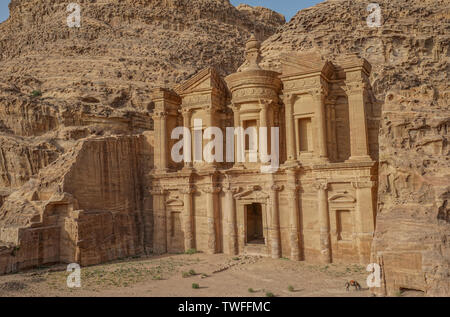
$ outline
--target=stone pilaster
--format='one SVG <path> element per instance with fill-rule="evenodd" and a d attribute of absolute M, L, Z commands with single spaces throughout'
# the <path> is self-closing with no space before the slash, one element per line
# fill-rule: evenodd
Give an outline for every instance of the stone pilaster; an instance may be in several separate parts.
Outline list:
<path fill-rule="evenodd" d="M 270 186 L 269 197 L 270 201 L 271 219 L 269 227 L 269 236 L 271 251 L 272 258 L 276 259 L 281 257 L 281 240 L 279 206 L 279 193 L 283 188 L 283 186 L 273 184 Z"/>
<path fill-rule="evenodd" d="M 185 160 L 184 164 L 185 168 L 192 168 L 193 166 L 192 159 L 193 161 L 192 152 L 192 134 L 191 137 L 190 143 L 188 138 L 184 137 L 184 160 Z M 181 114 L 182 112 L 183 120 L 183 126 L 189 130 L 190 132 L 191 130 L 191 118 L 192 114 L 191 110 L 187 109 L 182 109 Z"/>
<path fill-rule="evenodd" d="M 207 187 L 203 188 L 203 192 L 206 193 L 207 215 L 207 233 L 208 237 L 207 252 L 209 254 L 213 254 L 217 253 L 217 195 L 221 190 L 220 186 L 212 185 L 211 187 Z"/>
<path fill-rule="evenodd" d="M 289 199 L 289 203 L 290 235 L 291 260 L 296 261 L 300 260 L 299 235 L 299 206 L 298 195 L 299 185 L 297 184 L 296 173 L 294 170 L 287 170 L 287 186 L 286 188 Z"/>
<path fill-rule="evenodd" d="M 186 251 L 195 248 L 195 243 L 194 220 L 193 196 L 195 189 L 189 185 L 184 188 L 180 191 L 183 195 L 184 205 L 184 242 Z"/>
<path fill-rule="evenodd" d="M 289 163 L 297 160 L 296 140 L 295 136 L 295 132 L 294 115 L 293 111 L 295 96 L 294 94 L 288 94 L 284 97 L 285 109 L 286 132 L 287 162 Z"/>
<path fill-rule="evenodd" d="M 316 154 L 317 158 L 323 161 L 328 162 L 327 135 L 326 115 L 325 106 L 325 89 L 321 88 L 317 89 L 312 89 L 307 92 L 312 96 L 316 109 L 315 113 L 316 119 L 315 117 L 316 123 L 316 131 L 315 135 L 317 136 L 318 144 L 318 151 Z"/>
<path fill-rule="evenodd" d="M 166 199 L 167 191 L 162 189 L 155 189 L 150 192 L 153 197 L 154 228 L 153 252 L 157 254 L 162 254 L 167 253 L 167 216 L 165 204 Z"/>
<path fill-rule="evenodd" d="M 328 205 L 328 183 L 319 181 L 315 185 L 317 192 L 319 220 L 320 230 L 320 246 L 321 258 L 323 263 L 331 263 L 332 259 L 331 258 L 330 230 L 330 223 Z"/>
<path fill-rule="evenodd" d="M 347 82 L 345 89 L 348 97 L 349 111 L 350 139 L 351 155 L 350 160 L 371 160 L 369 153 L 368 131 L 367 122 L 367 117 L 365 103 L 365 95 L 367 92 L 367 84 L 363 82 L 360 81 L 356 82 Z"/>
<path fill-rule="evenodd" d="M 360 264 L 368 264 L 370 259 L 371 245 L 375 228 L 375 209 L 373 195 L 373 189 L 376 183 L 372 181 L 357 181 L 352 183 L 353 186 L 356 190 L 356 226 L 355 224 L 356 231 L 358 251 L 360 262 Z"/>
<path fill-rule="evenodd" d="M 238 238 L 237 225 L 236 204 L 235 200 L 234 195 L 239 192 L 239 187 L 233 187 L 229 184 L 224 187 L 225 197 L 225 213 L 224 218 L 225 216 L 226 225 L 227 233 L 226 231 L 227 241 L 227 246 L 226 253 L 230 255 L 238 255 Z"/>

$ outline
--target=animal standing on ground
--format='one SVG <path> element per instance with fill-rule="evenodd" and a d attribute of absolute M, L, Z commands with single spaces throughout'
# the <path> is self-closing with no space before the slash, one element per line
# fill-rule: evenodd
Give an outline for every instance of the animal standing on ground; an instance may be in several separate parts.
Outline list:
<path fill-rule="evenodd" d="M 352 286 L 356 289 L 355 290 L 359 291 L 361 290 L 361 286 L 360 285 L 357 281 L 352 280 L 347 282 L 346 281 L 345 287 L 346 285 L 346 290 L 349 291 L 350 286 Z"/>

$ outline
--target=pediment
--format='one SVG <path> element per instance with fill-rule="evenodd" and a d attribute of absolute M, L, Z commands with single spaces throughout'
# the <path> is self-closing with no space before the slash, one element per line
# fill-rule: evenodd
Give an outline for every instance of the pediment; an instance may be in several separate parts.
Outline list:
<path fill-rule="evenodd" d="M 341 194 L 337 194 L 329 198 L 330 203 L 331 202 L 340 203 L 352 203 L 356 202 L 356 199 L 352 196 L 348 194 L 347 194 L 339 193 Z"/>
<path fill-rule="evenodd" d="M 175 87 L 174 91 L 180 95 L 184 95 L 199 92 L 207 91 L 215 89 L 226 93 L 226 86 L 223 80 L 216 69 L 213 67 L 207 67 L 196 74 L 192 77 L 186 81 Z"/>
<path fill-rule="evenodd" d="M 318 73 L 322 73 L 325 77 L 330 78 L 334 71 L 334 67 L 332 63 L 323 59 L 319 53 L 315 51 L 309 51 L 311 52 L 297 53 L 286 53 L 281 55 L 282 72 L 283 76 L 302 75 L 307 74 Z"/>

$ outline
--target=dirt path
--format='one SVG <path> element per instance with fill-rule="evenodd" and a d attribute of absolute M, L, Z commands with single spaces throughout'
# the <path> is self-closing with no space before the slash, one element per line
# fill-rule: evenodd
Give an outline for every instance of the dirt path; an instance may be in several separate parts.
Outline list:
<path fill-rule="evenodd" d="M 39 269 L 17 274 L 0 277 L 0 296 L 111 296 L 170 297 L 174 296 L 185 297 L 209 296 L 220 297 L 263 297 L 272 295 L 283 297 L 326 296 L 349 296 L 360 297 L 371 296 L 365 281 L 368 275 L 363 267 L 356 265 L 314 265 L 302 262 L 295 262 L 285 259 L 274 260 L 267 258 L 248 256 L 233 257 L 222 255 L 191 254 L 193 255 L 175 255 L 160 257 L 149 257 L 119 261 L 107 264 L 83 268 L 81 274 L 82 287 L 78 289 L 68 289 L 66 282 L 69 273 L 65 271 L 65 266 Z M 363 290 L 346 292 L 345 282 L 352 279 L 359 281 Z M 199 289 L 193 289 L 193 284 L 198 284 Z"/>

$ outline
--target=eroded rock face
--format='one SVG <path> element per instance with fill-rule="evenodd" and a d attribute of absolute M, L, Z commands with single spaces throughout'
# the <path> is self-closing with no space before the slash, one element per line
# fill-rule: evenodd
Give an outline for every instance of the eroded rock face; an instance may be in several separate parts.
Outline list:
<path fill-rule="evenodd" d="M 268 9 L 247 7 L 243 10 L 235 8 L 226 0 L 174 0 L 78 1 L 81 7 L 82 28 L 67 27 L 67 1 L 12 0 L 10 4 L 10 18 L 0 26 L 0 274 L 46 263 L 75 261 L 87 265 L 152 251 L 153 238 L 149 233 L 153 224 L 150 198 L 145 177 L 153 165 L 151 145 L 153 125 L 151 114 L 154 105 L 149 97 L 152 86 L 172 84 L 184 80 L 205 66 L 214 65 L 224 75 L 234 72 L 243 60 L 243 44 L 253 31 L 261 41 L 273 34 L 279 26 L 285 23 L 284 17 Z"/>
<path fill-rule="evenodd" d="M 371 63 L 373 68 L 371 80 L 375 93 L 380 102 L 386 101 L 383 107 L 379 140 L 380 169 L 379 204 L 372 260 L 383 265 L 383 287 L 373 290 L 378 293 L 392 295 L 402 288 L 422 291 L 429 295 L 450 295 L 449 265 L 450 261 L 450 233 L 448 200 L 450 175 L 449 170 L 448 126 L 450 121 L 448 76 L 449 68 L 449 9 L 447 1 L 376 1 L 382 9 L 382 26 L 378 28 L 369 28 L 366 21 L 368 1 L 337 1 L 324 2 L 302 11 L 263 44 L 264 65 L 277 70 L 280 66 L 279 57 L 281 52 L 317 50 L 331 59 L 341 54 L 357 52 Z"/>

